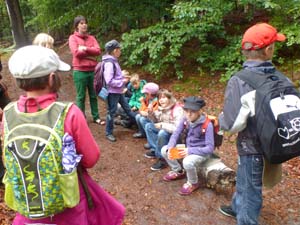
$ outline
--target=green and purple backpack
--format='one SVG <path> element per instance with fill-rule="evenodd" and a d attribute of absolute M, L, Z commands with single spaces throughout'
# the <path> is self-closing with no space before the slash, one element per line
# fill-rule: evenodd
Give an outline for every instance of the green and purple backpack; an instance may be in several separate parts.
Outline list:
<path fill-rule="evenodd" d="M 65 174 L 63 170 L 62 161 L 62 138 L 64 134 L 64 122 L 68 111 L 72 103 L 67 103 L 55 102 L 46 108 L 34 113 L 28 113 L 20 112 L 17 108 L 17 103 L 15 102 L 8 105 L 4 110 L 4 160 L 6 171 L 3 181 L 5 185 L 5 201 L 8 206 L 14 210 L 27 217 L 33 219 L 47 217 L 63 211 L 66 207 L 73 207 L 79 203 L 79 191 L 77 174 L 76 170 L 70 174 Z"/>

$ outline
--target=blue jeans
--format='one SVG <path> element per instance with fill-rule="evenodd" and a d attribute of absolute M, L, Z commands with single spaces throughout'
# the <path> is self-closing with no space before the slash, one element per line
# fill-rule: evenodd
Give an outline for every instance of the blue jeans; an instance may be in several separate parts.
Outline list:
<path fill-rule="evenodd" d="M 152 123 L 152 121 L 146 117 L 145 117 L 140 114 L 136 114 L 135 118 L 138 128 L 138 132 L 139 132 L 145 136 L 146 138 L 145 127 L 147 123 Z"/>
<path fill-rule="evenodd" d="M 162 129 L 157 129 L 154 124 L 154 123 L 150 122 L 152 123 L 147 123 L 145 126 L 145 130 L 147 138 L 147 140 L 151 148 L 151 149 L 155 149 L 155 154 L 157 158 L 163 158 L 161 152 L 162 147 L 165 145 L 167 145 L 171 135 L 172 134 Z"/>
<path fill-rule="evenodd" d="M 262 182 L 263 166 L 264 164 L 262 155 L 250 155 L 246 156 L 239 156 L 237 174 L 236 191 L 233 196 L 232 201 L 232 207 L 233 211 L 237 213 L 237 225 L 258 225 L 258 220 L 260 212 L 262 205 Z"/>
<path fill-rule="evenodd" d="M 136 113 L 132 112 L 130 107 L 123 94 L 109 93 L 107 101 L 107 108 L 108 110 L 106 120 L 106 135 L 109 135 L 113 133 L 114 124 L 113 122 L 114 116 L 117 110 L 118 104 L 119 103 L 129 117 L 131 122 L 134 123 L 135 121 L 135 117 Z"/>

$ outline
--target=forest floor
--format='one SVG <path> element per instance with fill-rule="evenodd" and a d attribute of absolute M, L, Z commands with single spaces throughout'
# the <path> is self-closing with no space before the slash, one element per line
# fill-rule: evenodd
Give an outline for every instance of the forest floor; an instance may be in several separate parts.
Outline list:
<path fill-rule="evenodd" d="M 142 145 L 146 144 L 146 139 L 135 139 L 131 136 L 136 130 L 126 129 L 120 126 L 116 126 L 114 132 L 118 142 L 110 143 L 105 137 L 105 126 L 99 126 L 93 123 L 87 102 L 87 119 L 91 130 L 101 149 L 101 157 L 96 166 L 88 171 L 93 178 L 106 190 L 124 205 L 126 209 L 126 214 L 123 224 L 128 225 L 226 225 L 232 225 L 236 223 L 234 219 L 224 216 L 218 212 L 218 207 L 222 204 L 229 204 L 233 192 L 220 192 L 206 188 L 199 189 L 191 195 L 183 197 L 178 194 L 179 189 L 186 180 L 181 180 L 169 183 L 163 181 L 162 176 L 170 170 L 167 168 L 157 172 L 150 171 L 150 167 L 156 160 L 144 158 L 145 151 Z M 283 181 L 271 190 L 263 189 L 263 195 L 264 200 L 260 218 L 260 225 L 300 225 L 300 159 L 298 158 L 283 164 Z M 158 82 L 161 87 L 172 90 L 178 99 L 189 95 L 191 88 L 198 95 L 203 97 L 207 102 L 206 110 L 211 114 L 218 115 L 222 106 L 225 84 L 218 82 L 219 77 L 207 77 L 195 76 L 190 83 L 184 83 L 175 79 L 171 79 Z M 222 159 L 225 164 L 231 168 L 236 169 L 237 165 L 237 155 L 233 137 L 226 136 L 223 144 L 216 152 Z M 62 87 L 59 95 L 61 100 L 75 101 L 75 92 L 71 72 L 62 75 Z M 10 225 L 15 213 L 7 208 L 3 201 L 4 187 L 0 186 L 0 225 Z M 4 81 L 8 85 L 10 97 L 15 101 L 20 93 L 7 69 L 7 63 L 4 59 L 4 69 L 2 73 Z M 59 51 L 61 58 L 71 64 L 70 51 L 66 48 Z M 99 99 L 99 108 L 101 116 L 105 118 L 105 106 Z M 140 76 L 148 81 L 153 81 L 152 76 L 145 74 Z"/>

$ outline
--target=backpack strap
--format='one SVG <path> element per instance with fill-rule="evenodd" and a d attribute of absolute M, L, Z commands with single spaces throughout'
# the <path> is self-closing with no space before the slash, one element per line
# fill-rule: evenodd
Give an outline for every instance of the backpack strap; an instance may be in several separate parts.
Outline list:
<path fill-rule="evenodd" d="M 235 75 L 248 84 L 254 89 L 256 89 L 262 85 L 269 79 L 276 80 L 280 79 L 281 80 L 286 79 L 286 78 L 283 74 L 276 70 L 275 71 L 274 73 L 266 74 L 268 73 L 263 74 L 253 71 L 251 71 L 247 69 L 243 69 L 236 73 Z"/>
<path fill-rule="evenodd" d="M 102 71 L 104 83 L 104 85 L 102 86 L 107 87 L 107 85 L 105 81 L 104 74 L 104 67 L 106 62 L 109 62 L 113 64 L 113 68 L 114 72 L 113 77 L 114 79 L 116 72 L 116 66 L 114 62 L 114 60 L 113 60 L 109 58 L 102 61 Z"/>
<path fill-rule="evenodd" d="M 202 134 L 205 134 L 207 128 L 210 121 L 211 121 L 206 115 L 206 119 L 202 126 Z"/>

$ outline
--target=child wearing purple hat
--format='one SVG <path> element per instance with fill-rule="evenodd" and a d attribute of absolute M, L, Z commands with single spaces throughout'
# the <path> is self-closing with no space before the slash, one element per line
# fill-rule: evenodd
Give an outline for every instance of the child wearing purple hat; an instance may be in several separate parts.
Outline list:
<path fill-rule="evenodd" d="M 184 99 L 184 105 L 183 107 L 185 115 L 173 133 L 167 145 L 163 147 L 161 151 L 162 155 L 171 168 L 171 170 L 162 179 L 167 182 L 181 179 L 187 176 L 187 181 L 179 191 L 179 194 L 184 195 L 189 195 L 200 187 L 201 184 L 198 179 L 197 168 L 207 160 L 213 152 L 214 148 L 214 141 L 213 126 L 210 121 L 205 132 L 203 132 L 202 127 L 206 120 L 206 116 L 202 109 L 205 105 L 205 101 L 200 98 L 192 96 Z M 179 140 L 180 140 L 181 134 L 186 134 L 185 143 L 185 147 L 179 149 L 179 154 L 182 159 L 183 157 L 182 166 L 176 159 L 172 159 L 169 150 L 175 147 Z"/>

